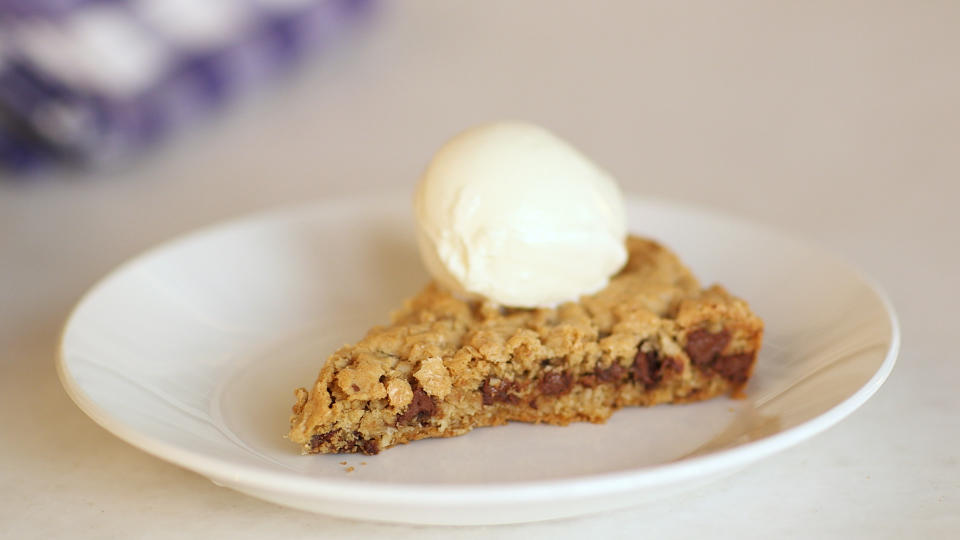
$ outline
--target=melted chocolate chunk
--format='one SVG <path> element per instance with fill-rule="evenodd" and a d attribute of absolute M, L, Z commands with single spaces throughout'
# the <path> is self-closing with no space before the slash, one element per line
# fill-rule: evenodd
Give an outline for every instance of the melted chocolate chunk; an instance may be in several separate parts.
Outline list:
<path fill-rule="evenodd" d="M 573 378 L 569 373 L 552 371 L 543 375 L 537 386 L 538 390 L 545 395 L 562 395 L 567 393 L 571 390 L 573 383 Z"/>
<path fill-rule="evenodd" d="M 731 338 L 729 331 L 725 329 L 717 333 L 711 333 L 704 329 L 698 329 L 688 334 L 687 339 L 687 344 L 685 349 L 693 364 L 701 367 L 706 366 L 715 360 L 727 346 Z"/>
<path fill-rule="evenodd" d="M 646 387 L 652 387 L 660 381 L 661 377 L 660 369 L 661 363 L 658 353 L 655 351 L 646 352 L 638 351 L 634 361 L 629 371 L 630 378 L 634 381 L 642 383 Z"/>
<path fill-rule="evenodd" d="M 615 362 L 611 366 L 597 370 L 596 375 L 601 382 L 616 382 L 621 379 L 626 371 L 624 367 Z"/>
<path fill-rule="evenodd" d="M 672 357 L 663 357 L 662 360 L 662 366 L 661 371 L 669 370 L 674 372 L 679 373 L 683 371 L 683 363 L 679 359 Z"/>
<path fill-rule="evenodd" d="M 315 434 L 311 437 L 310 442 L 310 446 L 311 450 L 316 450 L 324 443 L 329 442 L 332 438 L 335 432 L 336 431 L 332 430 L 321 434 Z"/>
<path fill-rule="evenodd" d="M 436 412 L 437 405 L 430 396 L 422 389 L 418 387 L 413 390 L 413 395 L 412 400 L 405 411 L 398 418 L 398 424 L 411 424 L 416 422 L 422 425 L 425 422 Z"/>
<path fill-rule="evenodd" d="M 592 374 L 581 376 L 578 382 L 581 385 L 588 388 L 594 388 L 598 383 L 597 376 Z"/>
<path fill-rule="evenodd" d="M 712 366 L 713 370 L 732 383 L 737 384 L 742 384 L 748 379 L 750 370 L 755 358 L 755 353 L 743 353 L 739 354 L 721 356 L 716 359 Z"/>
<path fill-rule="evenodd" d="M 358 442 L 358 449 L 363 453 L 367 455 L 374 455 L 378 454 L 380 450 L 378 441 L 371 439 L 365 440 L 361 438 Z"/>

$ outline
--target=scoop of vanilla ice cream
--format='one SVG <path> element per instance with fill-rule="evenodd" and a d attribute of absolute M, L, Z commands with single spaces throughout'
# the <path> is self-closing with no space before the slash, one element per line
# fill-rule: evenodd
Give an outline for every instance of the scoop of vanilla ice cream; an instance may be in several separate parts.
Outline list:
<path fill-rule="evenodd" d="M 625 211 L 621 194 L 614 180 L 569 144 L 539 126 L 515 122 L 505 122 L 476 127 L 459 134 L 444 145 L 433 158 L 418 185 L 414 202 L 420 250 L 427 269 L 441 285 L 461 294 L 484 296 L 502 305 L 514 307 L 549 307 L 604 288 L 610 278 L 627 260 Z"/>

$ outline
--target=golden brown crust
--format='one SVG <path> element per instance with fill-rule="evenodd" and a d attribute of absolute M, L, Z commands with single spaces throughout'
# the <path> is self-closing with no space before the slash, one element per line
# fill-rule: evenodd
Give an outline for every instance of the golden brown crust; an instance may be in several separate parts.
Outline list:
<path fill-rule="evenodd" d="M 653 241 L 632 237 L 626 242 L 630 255 L 627 265 L 599 292 L 551 309 L 505 309 L 488 302 L 460 300 L 431 283 L 394 315 L 392 325 L 372 328 L 360 342 L 340 348 L 325 363 L 311 391 L 297 389 L 289 437 L 308 453 L 353 452 L 376 453 L 385 448 L 423 438 L 461 435 L 476 427 L 504 424 L 509 421 L 539 422 L 564 425 L 572 421 L 604 422 L 619 407 L 703 400 L 726 392 L 739 393 L 750 377 L 762 338 L 763 324 L 743 301 L 730 296 L 720 285 L 701 290 L 695 278 L 673 253 Z"/>

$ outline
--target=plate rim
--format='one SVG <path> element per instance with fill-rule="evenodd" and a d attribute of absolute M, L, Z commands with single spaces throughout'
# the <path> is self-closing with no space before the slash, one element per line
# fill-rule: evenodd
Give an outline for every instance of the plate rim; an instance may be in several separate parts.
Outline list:
<path fill-rule="evenodd" d="M 834 426 L 856 410 L 878 391 L 893 370 L 901 347 L 901 331 L 898 316 L 887 294 L 877 281 L 843 257 L 800 237 L 765 224 L 696 204 L 664 198 L 625 193 L 625 201 L 657 205 L 760 229 L 799 244 L 840 265 L 855 276 L 880 300 L 890 325 L 890 344 L 877 371 L 855 392 L 826 411 L 804 422 L 766 437 L 702 455 L 655 465 L 557 479 L 479 484 L 386 483 L 368 480 L 320 477 L 237 462 L 190 450 L 143 433 L 112 415 L 93 401 L 70 374 L 66 364 L 66 339 L 81 309 L 96 298 L 98 292 L 131 267 L 170 248 L 244 224 L 270 221 L 342 202 L 361 199 L 396 199 L 396 194 L 365 192 L 349 196 L 326 197 L 256 211 L 182 233 L 149 248 L 124 261 L 94 283 L 71 309 L 60 332 L 55 363 L 58 377 L 67 394 L 83 413 L 114 436 L 148 454 L 216 481 L 244 487 L 313 498 L 332 498 L 342 502 L 394 503 L 416 497 L 418 503 L 448 508 L 465 504 L 508 504 L 522 502 L 575 500 L 593 496 L 609 496 L 642 488 L 669 484 L 731 470 L 773 455 Z"/>

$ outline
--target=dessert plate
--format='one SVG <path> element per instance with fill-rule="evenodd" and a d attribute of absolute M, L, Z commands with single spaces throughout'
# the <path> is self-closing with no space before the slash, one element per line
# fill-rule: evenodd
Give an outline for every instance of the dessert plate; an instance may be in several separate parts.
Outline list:
<path fill-rule="evenodd" d="M 631 231 L 658 239 L 675 250 L 705 284 L 718 281 L 749 302 L 766 321 L 765 343 L 745 400 L 722 398 L 702 403 L 619 410 L 605 425 L 577 424 L 565 427 L 519 424 L 475 430 L 463 437 L 420 441 L 376 455 L 299 455 L 298 447 L 284 439 L 295 387 L 311 385 L 328 353 L 379 323 L 428 280 L 419 260 L 406 195 L 324 201 L 270 212 L 207 229 L 161 246 L 120 267 L 92 289 L 78 305 L 64 329 L 58 369 L 64 387 L 81 409 L 104 428 L 144 451 L 210 478 L 216 483 L 282 505 L 344 517 L 425 524 L 487 524 L 542 520 L 627 507 L 701 484 L 802 441 L 839 422 L 867 400 L 890 374 L 900 344 L 894 310 L 879 289 L 857 270 L 817 248 L 764 227 L 713 212 L 661 200 L 628 198 Z"/>

